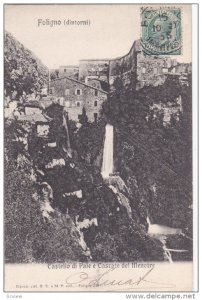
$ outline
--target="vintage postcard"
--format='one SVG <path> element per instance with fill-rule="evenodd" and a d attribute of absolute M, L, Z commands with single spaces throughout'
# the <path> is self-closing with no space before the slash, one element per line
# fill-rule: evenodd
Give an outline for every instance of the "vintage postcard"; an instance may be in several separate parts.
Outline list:
<path fill-rule="evenodd" d="M 197 235 L 192 225 L 198 220 L 194 215 L 198 199 L 193 200 L 193 140 L 192 131 L 193 125 L 192 108 L 198 101 L 192 97 L 192 4 L 160 4 L 76 4 L 4 4 L 4 133 L 5 180 L 4 219 L 4 291 L 9 292 L 51 292 L 88 291 L 144 292 L 148 291 L 189 292 L 196 290 L 196 265 L 194 257 Z"/>

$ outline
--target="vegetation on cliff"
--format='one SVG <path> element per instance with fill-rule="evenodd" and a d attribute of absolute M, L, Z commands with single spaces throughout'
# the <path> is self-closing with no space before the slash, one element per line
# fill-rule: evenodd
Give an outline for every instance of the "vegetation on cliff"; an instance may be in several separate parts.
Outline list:
<path fill-rule="evenodd" d="M 182 228 L 183 232 L 191 238 L 192 232 L 192 209 L 191 138 L 191 78 L 189 78 L 189 86 L 181 86 L 175 77 L 169 77 L 162 87 L 146 87 L 137 92 L 132 81 L 126 89 L 119 77 L 115 80 L 113 89 L 103 107 L 102 117 L 96 123 L 89 123 L 84 109 L 81 116 L 79 125 L 68 119 L 68 115 L 63 116 L 63 108 L 58 104 L 51 105 L 45 112 L 51 117 L 49 141 L 56 143 L 56 147 L 49 147 L 47 140 L 36 136 L 36 132 L 32 126 L 27 127 L 14 121 L 6 120 L 5 125 L 5 254 L 7 262 L 61 262 L 73 260 L 81 261 L 89 259 L 80 246 L 77 223 L 96 218 L 97 224 L 82 229 L 85 241 L 91 252 L 91 259 L 95 261 L 144 261 L 165 260 L 161 242 L 147 235 L 147 215 L 153 223 Z M 38 92 L 47 80 L 47 70 L 30 51 L 26 49 L 7 32 L 5 38 L 5 84 L 6 96 L 18 100 L 25 95 Z M 115 129 L 114 144 L 114 161 L 115 169 L 127 186 L 127 191 L 121 188 L 114 191 L 112 186 L 103 180 L 101 173 L 102 156 L 105 126 L 107 122 L 112 123 Z M 182 96 L 182 111 L 178 115 L 172 114 L 170 121 L 165 126 L 163 110 L 154 110 L 154 104 L 176 104 L 176 97 Z M 53 192 L 50 202 L 54 212 L 50 220 L 44 219 L 41 209 L 42 196 L 41 192 L 44 182 L 50 186 Z M 191 250 L 192 241 L 181 236 L 169 237 L 168 243 L 171 248 L 177 245 Z M 72 157 L 68 156 L 67 135 L 64 120 L 68 126 Z M 64 165 L 58 165 L 48 168 L 47 165 L 58 159 L 64 161 Z M 132 211 L 131 216 L 121 200 L 125 200 Z M 19 138 L 20 134 L 28 139 L 28 145 Z M 184 254 L 184 259 L 191 259 L 191 252 Z M 83 196 L 77 197 L 73 192 L 79 192 Z M 180 259 L 178 254 L 175 259 Z"/>
<path fill-rule="evenodd" d="M 163 86 L 153 87 L 146 87 L 137 92 L 132 85 L 127 89 L 124 88 L 122 81 L 118 78 L 115 82 L 115 88 L 110 95 L 109 99 L 104 105 L 103 110 L 108 119 L 114 126 L 116 130 L 114 152 L 115 150 L 115 167 L 116 171 L 120 172 L 121 176 L 132 190 L 134 194 L 135 202 L 134 209 L 139 211 L 144 218 L 149 214 L 153 223 L 163 224 L 169 226 L 182 228 L 192 236 L 192 211 L 190 207 L 192 203 L 192 155 L 191 132 L 191 78 L 189 78 L 189 86 L 180 86 L 179 82 L 177 78 L 169 77 Z M 164 124 L 164 115 L 162 110 L 154 111 L 153 104 L 166 103 L 170 102 L 176 105 L 176 100 L 181 95 L 182 99 L 182 111 L 177 115 L 172 112 L 170 122 Z"/>
<path fill-rule="evenodd" d="M 47 222 L 42 215 L 41 206 L 42 200 L 40 184 L 33 179 L 34 173 L 34 167 L 33 162 L 30 157 L 23 144 L 19 139 L 19 131 L 24 129 L 14 121 L 5 123 L 5 196 L 4 209 L 5 239 L 5 260 L 10 263 L 41 262 L 85 261 L 88 260 L 79 244 L 79 235 L 71 218 L 67 215 L 62 213 L 56 209 L 53 214 L 51 222 Z"/>
<path fill-rule="evenodd" d="M 27 49 L 9 33 L 5 31 L 4 44 L 4 84 L 6 96 L 8 96 L 14 100 L 19 100 L 23 95 L 25 96 L 34 93 L 40 92 L 41 88 L 47 83 L 48 79 L 48 69 L 42 63 L 31 51 Z"/>

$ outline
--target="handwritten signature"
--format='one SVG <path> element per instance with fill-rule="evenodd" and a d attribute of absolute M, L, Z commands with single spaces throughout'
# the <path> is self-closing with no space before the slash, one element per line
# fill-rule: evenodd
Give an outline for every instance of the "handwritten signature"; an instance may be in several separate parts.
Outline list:
<path fill-rule="evenodd" d="M 176 286 L 173 284 L 165 283 L 149 280 L 149 276 L 151 279 L 151 274 L 154 270 L 154 266 L 152 266 L 152 267 L 140 276 L 137 276 L 137 275 L 132 278 L 126 278 L 122 279 L 118 278 L 114 279 L 113 277 L 115 269 L 116 268 L 112 268 L 104 272 L 100 273 L 93 278 L 89 276 L 89 274 L 85 272 L 79 272 L 72 274 L 66 278 L 65 283 L 70 287 L 82 287 L 86 288 L 109 287 L 115 287 L 120 288 L 121 286 L 121 290 L 132 289 L 148 288 L 165 288 L 173 288 Z"/>

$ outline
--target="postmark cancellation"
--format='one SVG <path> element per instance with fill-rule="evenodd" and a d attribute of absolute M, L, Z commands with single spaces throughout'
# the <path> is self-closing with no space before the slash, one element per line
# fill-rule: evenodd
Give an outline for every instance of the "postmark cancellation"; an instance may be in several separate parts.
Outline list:
<path fill-rule="evenodd" d="M 142 33 L 141 42 L 144 54 L 149 55 L 180 55 L 182 52 L 182 28 L 181 19 L 182 13 L 181 8 L 169 7 L 163 7 L 165 8 L 157 7 L 141 7 L 141 23 Z"/>

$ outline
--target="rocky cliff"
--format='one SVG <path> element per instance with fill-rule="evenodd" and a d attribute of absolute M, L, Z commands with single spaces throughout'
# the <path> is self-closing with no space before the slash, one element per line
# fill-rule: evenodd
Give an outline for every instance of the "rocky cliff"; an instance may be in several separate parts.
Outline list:
<path fill-rule="evenodd" d="M 9 33 L 5 31 L 4 44 L 4 80 L 5 92 L 6 96 L 13 100 L 20 100 L 24 96 L 34 93 L 37 94 L 41 89 L 47 83 L 48 77 L 48 69 L 31 51 L 26 48 Z"/>

